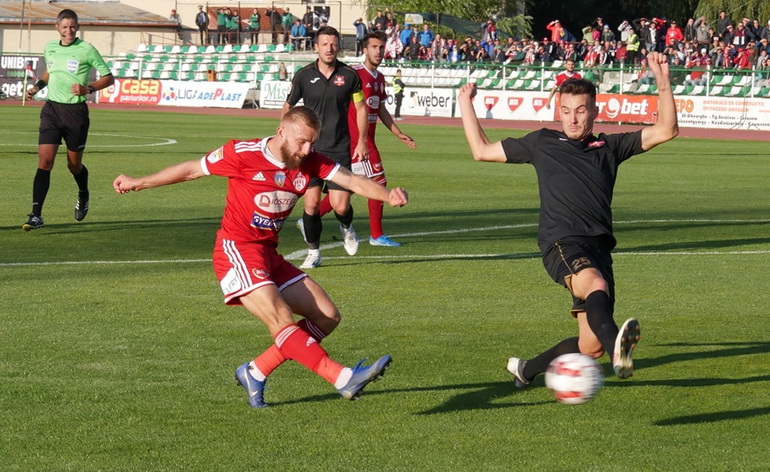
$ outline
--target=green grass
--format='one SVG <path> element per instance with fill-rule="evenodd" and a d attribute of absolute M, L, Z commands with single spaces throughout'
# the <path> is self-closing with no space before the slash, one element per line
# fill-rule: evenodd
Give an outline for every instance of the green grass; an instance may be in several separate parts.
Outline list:
<path fill-rule="evenodd" d="M 394 367 L 357 402 L 342 401 L 328 384 L 293 363 L 281 367 L 269 380 L 268 410 L 253 411 L 231 377 L 234 369 L 271 343 L 265 329 L 243 309 L 225 307 L 209 259 L 226 189 L 225 179 L 208 179 L 126 195 L 115 195 L 110 184 L 118 173 L 141 175 L 202 154 L 231 138 L 269 135 L 277 122 L 254 118 L 93 109 L 91 134 L 85 160 L 91 173 L 92 211 L 83 223 L 73 221 L 75 185 L 60 154 L 44 214 L 47 227 L 27 234 L 19 228 L 29 210 L 36 155 L 38 109 L 3 106 L 0 272 L 0 470 L 269 470 L 470 470 L 767 470 L 770 429 L 770 337 L 763 329 L 768 320 L 767 268 L 770 264 L 769 159 L 766 143 L 679 138 L 622 165 L 615 198 L 617 318 L 638 316 L 644 329 L 634 378 L 623 382 L 610 375 L 597 399 L 575 408 L 556 403 L 538 379 L 535 388 L 517 392 L 503 369 L 509 355 L 531 356 L 576 332 L 568 294 L 548 278 L 538 258 L 535 240 L 538 196 L 531 167 L 473 163 L 460 129 L 403 124 L 420 148 L 411 152 L 381 128 L 379 139 L 390 183 L 407 187 L 413 202 L 401 209 L 385 209 L 385 231 L 404 244 L 399 250 L 362 245 L 358 257 L 346 257 L 339 245 L 325 250 L 325 265 L 311 272 L 343 310 L 343 323 L 324 345 L 334 358 L 346 364 L 388 353 L 394 357 Z M 305 247 L 292 226 L 283 233 L 281 252 L 292 255 Z M 368 237 L 364 202 L 355 196 L 359 235 Z M 323 243 L 337 243 L 334 220 L 327 220 Z M 524 132 L 489 129 L 492 139 Z M 144 147 L 167 139 L 177 144 Z"/>

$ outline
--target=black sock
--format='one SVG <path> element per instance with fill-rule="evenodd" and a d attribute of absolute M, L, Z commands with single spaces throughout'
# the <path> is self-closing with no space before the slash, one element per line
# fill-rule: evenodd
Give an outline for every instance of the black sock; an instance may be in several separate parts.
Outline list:
<path fill-rule="evenodd" d="M 348 210 L 344 214 L 340 214 L 335 211 L 335 215 L 338 220 L 343 226 L 345 229 L 349 228 L 352 224 L 354 215 L 354 211 L 352 205 L 349 205 Z"/>
<path fill-rule="evenodd" d="M 545 372 L 551 361 L 561 355 L 571 353 L 579 353 L 578 341 L 579 337 L 574 337 L 563 340 L 553 347 L 532 359 L 528 360 L 523 371 L 524 376 L 529 382 L 539 374 Z"/>
<path fill-rule="evenodd" d="M 614 348 L 614 344 L 619 330 L 613 318 L 613 303 L 608 294 L 604 291 L 598 290 L 590 294 L 586 299 L 586 313 L 587 321 L 592 331 L 596 335 L 605 351 L 612 358 Z"/>
<path fill-rule="evenodd" d="M 33 181 L 33 195 L 32 214 L 39 216 L 41 215 L 43 206 L 50 186 L 50 175 L 51 171 L 38 168 Z"/>
<path fill-rule="evenodd" d="M 306 240 L 310 249 L 319 249 L 320 245 L 320 237 L 322 230 L 322 221 L 320 214 L 310 215 L 304 212 L 303 213 L 303 222 Z"/>
<path fill-rule="evenodd" d="M 79 192 L 88 192 L 88 176 L 89 174 L 87 168 L 83 165 L 80 173 L 73 176 L 79 188 Z"/>

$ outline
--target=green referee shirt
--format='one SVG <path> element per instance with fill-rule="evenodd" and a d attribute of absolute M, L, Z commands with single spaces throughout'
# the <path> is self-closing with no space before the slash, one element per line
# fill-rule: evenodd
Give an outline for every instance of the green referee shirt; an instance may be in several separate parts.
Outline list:
<path fill-rule="evenodd" d="M 72 104 L 86 102 L 86 96 L 78 96 L 73 94 L 71 88 L 73 84 L 87 85 L 89 74 L 92 68 L 97 70 L 101 76 L 111 74 L 111 70 L 95 47 L 89 43 L 78 38 L 68 46 L 62 46 L 57 39 L 46 44 L 44 54 L 49 79 L 48 88 L 48 100 L 59 103 Z"/>

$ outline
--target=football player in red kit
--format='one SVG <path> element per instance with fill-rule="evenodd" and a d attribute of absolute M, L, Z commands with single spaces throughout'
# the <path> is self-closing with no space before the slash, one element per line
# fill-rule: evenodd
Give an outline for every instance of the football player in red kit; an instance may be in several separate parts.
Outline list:
<path fill-rule="evenodd" d="M 293 107 L 282 118 L 275 135 L 263 139 L 233 140 L 203 157 L 166 168 L 154 174 L 138 178 L 121 175 L 112 183 L 117 193 L 126 193 L 216 175 L 228 178 L 228 188 L 221 228 L 218 232 L 213 255 L 213 265 L 227 304 L 243 306 L 265 325 L 275 342 L 263 354 L 235 369 L 236 379 L 246 391 L 250 405 L 255 408 L 266 407 L 263 394 L 267 376 L 286 360 L 294 360 L 331 383 L 345 399 L 356 399 L 368 383 L 381 377 L 391 361 L 390 356 L 383 356 L 370 365 L 363 365 L 363 360 L 351 369 L 333 361 L 319 344 L 340 322 L 339 310 L 322 288 L 302 271 L 287 261 L 277 252 L 278 234 L 299 198 L 307 191 L 311 178 L 316 177 L 331 181 L 366 197 L 387 201 L 394 206 L 403 206 L 409 199 L 402 188 L 389 190 L 369 179 L 354 174 L 325 156 L 312 150 L 321 126 L 317 115 L 309 107 Z M 300 322 L 294 322 L 293 313 L 304 317 Z"/>

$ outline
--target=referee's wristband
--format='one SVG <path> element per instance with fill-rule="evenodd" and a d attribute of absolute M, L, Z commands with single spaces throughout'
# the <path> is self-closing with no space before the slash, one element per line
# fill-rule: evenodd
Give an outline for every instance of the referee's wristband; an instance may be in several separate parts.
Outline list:
<path fill-rule="evenodd" d="M 45 88 L 47 84 L 43 81 L 42 80 L 38 80 L 35 84 L 35 88 L 36 87 L 39 89 L 37 90 L 41 90 Z"/>

